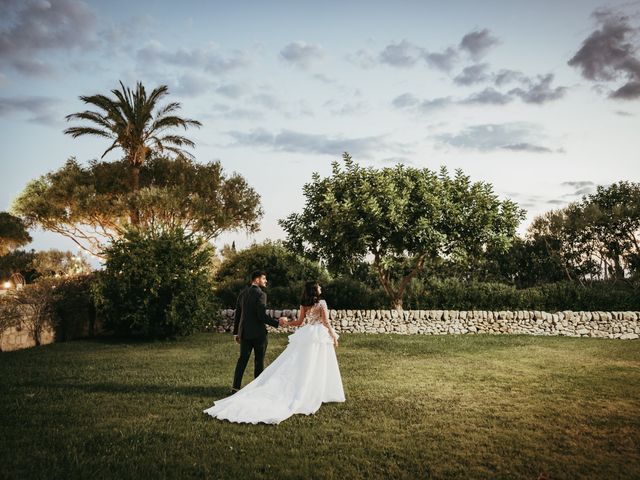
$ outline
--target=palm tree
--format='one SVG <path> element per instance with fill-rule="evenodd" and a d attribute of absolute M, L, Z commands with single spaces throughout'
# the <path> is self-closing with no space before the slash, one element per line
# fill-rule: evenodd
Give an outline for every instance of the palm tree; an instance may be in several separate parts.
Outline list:
<path fill-rule="evenodd" d="M 67 128 L 63 131 L 74 138 L 84 135 L 94 135 L 114 140 L 111 145 L 102 155 L 101 159 L 110 151 L 119 148 L 123 150 L 127 161 L 131 167 L 131 187 L 133 194 L 139 190 L 139 182 L 140 168 L 151 151 L 163 152 L 168 151 L 193 158 L 191 154 L 182 149 L 183 146 L 193 147 L 195 142 L 183 136 L 163 133 L 168 129 L 179 127 L 186 129 L 190 126 L 200 127 L 201 123 L 195 120 L 181 118 L 174 113 L 182 107 L 177 101 L 156 109 L 157 102 L 168 93 L 168 87 L 164 85 L 154 89 L 148 97 L 142 83 L 138 82 L 134 92 L 120 81 L 121 90 L 113 89 L 114 99 L 100 94 L 79 97 L 84 103 L 96 106 L 101 112 L 87 111 L 75 113 L 66 116 L 66 120 L 87 120 L 94 125 Z M 137 210 L 133 207 L 130 214 L 132 224 L 139 225 L 139 216 Z"/>

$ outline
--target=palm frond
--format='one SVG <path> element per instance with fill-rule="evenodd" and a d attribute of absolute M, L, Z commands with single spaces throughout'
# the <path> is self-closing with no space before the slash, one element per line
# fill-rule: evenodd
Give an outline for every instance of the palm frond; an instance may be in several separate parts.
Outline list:
<path fill-rule="evenodd" d="M 120 84 L 122 87 L 122 92 L 116 89 L 112 90 L 112 92 L 118 100 L 118 108 L 121 112 L 121 114 L 126 121 L 126 123 L 130 123 L 135 117 L 132 98 L 131 90 L 124 86 L 120 80 Z"/>
<path fill-rule="evenodd" d="M 166 85 L 161 85 L 153 90 L 147 100 L 150 103 L 154 105 L 164 96 L 168 94 L 168 86 Z"/>
<path fill-rule="evenodd" d="M 67 121 L 74 120 L 88 120 L 98 124 L 109 130 L 113 131 L 114 127 L 113 123 L 109 122 L 108 118 L 96 112 L 90 111 L 85 111 L 68 115 L 65 117 Z"/>
<path fill-rule="evenodd" d="M 121 147 L 117 139 L 116 139 L 108 149 L 104 151 L 101 157 L 102 158 L 113 149 Z"/>
<path fill-rule="evenodd" d="M 112 99 L 104 95 L 98 94 L 97 95 L 85 96 L 78 97 L 85 103 L 94 105 L 106 111 L 110 111 L 117 107 L 117 103 Z"/>
<path fill-rule="evenodd" d="M 191 153 L 176 147 L 165 146 L 164 148 L 167 150 L 172 152 L 179 156 L 183 156 L 192 159 L 196 158 L 191 154 Z"/>
<path fill-rule="evenodd" d="M 191 140 L 185 137 L 177 135 L 165 135 L 158 140 L 163 143 L 169 143 L 174 145 L 181 146 L 185 145 L 187 146 L 194 147 L 195 143 Z"/>
<path fill-rule="evenodd" d="M 127 123 L 123 118 L 122 114 L 119 107 L 119 102 L 103 95 L 94 95 L 90 96 L 81 96 L 80 98 L 85 103 L 94 105 L 106 112 L 106 117 L 112 120 L 116 124 L 122 125 Z"/>
<path fill-rule="evenodd" d="M 179 110 L 181 107 L 180 103 L 176 102 L 172 102 L 160 108 L 156 113 L 156 119 L 160 118 L 171 112 Z"/>
<path fill-rule="evenodd" d="M 109 138 L 113 138 L 113 135 L 109 132 L 95 128 L 89 127 L 71 127 L 64 130 L 64 133 L 71 135 L 74 139 L 82 135 L 94 135 Z"/>
<path fill-rule="evenodd" d="M 198 121 L 189 119 L 184 119 L 180 117 L 176 116 L 164 116 L 156 119 L 151 126 L 148 133 L 158 133 L 167 128 L 180 127 L 184 128 L 185 130 L 190 126 L 194 126 L 199 128 L 202 124 Z"/>

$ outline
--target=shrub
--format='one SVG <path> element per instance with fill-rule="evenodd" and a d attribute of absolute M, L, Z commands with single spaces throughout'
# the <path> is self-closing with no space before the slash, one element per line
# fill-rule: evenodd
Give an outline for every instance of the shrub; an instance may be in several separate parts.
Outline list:
<path fill-rule="evenodd" d="M 91 294 L 92 284 L 95 280 L 95 274 L 86 274 L 77 276 L 61 277 L 54 280 L 56 295 L 53 300 L 53 306 L 52 310 L 55 320 L 56 341 L 63 341 L 84 336 L 94 336 L 96 328 L 95 322 L 96 318 L 95 304 Z"/>
<path fill-rule="evenodd" d="M 456 278 L 446 278 L 441 280 L 437 279 L 428 281 L 413 280 L 407 290 L 407 297 L 405 301 L 405 308 L 412 309 L 451 309 L 464 310 L 483 309 L 487 310 L 511 308 L 521 303 L 521 296 L 514 286 L 493 282 L 462 281 Z"/>
<path fill-rule="evenodd" d="M 217 297 L 225 307 L 234 308 L 239 293 L 249 282 L 250 273 L 255 270 L 263 270 L 267 272 L 268 285 L 265 290 L 267 294 L 268 307 L 279 308 L 297 308 L 305 281 L 317 280 L 324 284 L 328 278 L 328 274 L 315 262 L 304 258 L 290 251 L 280 242 L 267 241 L 261 244 L 254 244 L 245 249 L 238 252 L 227 250 L 224 260 L 216 274 L 217 285 L 216 290 Z"/>
<path fill-rule="evenodd" d="M 36 345 L 40 345 L 42 335 L 46 327 L 55 325 L 53 309 L 57 294 L 55 279 L 43 278 L 31 284 L 26 285 L 22 288 L 5 294 L 0 306 L 0 314 L 5 318 L 0 324 L 0 328 L 4 329 L 8 326 L 24 325 L 28 334 L 34 341 Z"/>
<path fill-rule="evenodd" d="M 180 229 L 158 232 L 148 230 L 142 231 L 132 229 L 105 250 L 106 258 L 104 271 L 98 272 L 98 280 L 95 285 L 94 296 L 100 312 L 104 316 L 105 327 L 113 330 L 118 334 L 154 338 L 183 336 L 203 328 L 205 324 L 218 314 L 213 297 L 212 283 L 208 274 L 210 258 L 210 250 L 202 247 L 201 241 L 189 237 Z"/>
<path fill-rule="evenodd" d="M 500 310 L 504 309 L 521 310 L 544 310 L 548 311 L 569 310 L 597 311 L 640 310 L 640 296 L 637 285 L 627 282 L 607 282 L 603 281 L 593 282 L 582 285 L 576 282 L 565 281 L 550 283 L 523 289 L 518 289 L 512 285 L 494 282 L 465 281 L 455 278 L 447 278 L 440 280 L 414 280 L 407 289 L 404 308 L 413 309 Z"/>
<path fill-rule="evenodd" d="M 284 286 L 273 286 L 265 288 L 268 303 L 267 308 L 290 309 L 298 308 L 300 298 L 304 285 L 304 281 L 296 281 Z M 216 295 L 221 305 L 230 308 L 235 308 L 237 298 L 240 292 L 248 285 L 247 281 L 240 279 L 228 279 L 218 283 L 216 290 Z"/>
<path fill-rule="evenodd" d="M 226 308 L 235 308 L 238 295 L 249 283 L 243 279 L 229 278 L 216 282 L 215 293 L 218 301 Z M 268 297 L 269 304 L 272 304 L 272 298 Z"/>
<path fill-rule="evenodd" d="M 327 283 L 324 287 L 323 293 L 330 308 L 335 309 L 375 309 L 384 308 L 388 302 L 388 298 L 381 289 L 373 289 L 362 282 L 348 277 L 339 277 Z"/>
<path fill-rule="evenodd" d="M 540 296 L 543 300 L 544 308 L 548 310 L 562 310 L 566 309 L 592 311 L 613 311 L 640 310 L 640 293 L 638 284 L 626 281 L 598 281 L 586 283 L 582 285 L 576 282 L 563 281 L 539 286 Z"/>
<path fill-rule="evenodd" d="M 56 341 L 63 341 L 88 335 L 93 335 L 94 331 L 95 311 L 94 304 L 91 294 L 91 284 L 93 280 L 93 274 L 79 276 L 54 278 L 50 277 L 42 277 L 18 290 L 13 290 L 0 298 L 0 330 L 17 325 L 26 320 L 26 326 L 27 330 L 36 343 L 40 344 L 40 337 L 45 326 L 53 326 Z"/>

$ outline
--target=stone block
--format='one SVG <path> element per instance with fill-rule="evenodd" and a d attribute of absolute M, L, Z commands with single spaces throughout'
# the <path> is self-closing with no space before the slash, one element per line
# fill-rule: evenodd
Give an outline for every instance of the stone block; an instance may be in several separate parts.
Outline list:
<path fill-rule="evenodd" d="M 638 339 L 639 337 L 639 335 L 635 333 L 627 333 L 620 335 L 619 339 L 627 340 Z"/>

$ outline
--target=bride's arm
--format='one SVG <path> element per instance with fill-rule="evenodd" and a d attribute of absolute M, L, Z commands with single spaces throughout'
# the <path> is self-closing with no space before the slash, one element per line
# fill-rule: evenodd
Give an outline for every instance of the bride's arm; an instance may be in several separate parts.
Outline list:
<path fill-rule="evenodd" d="M 333 328 L 330 323 L 328 317 L 328 308 L 325 302 L 320 306 L 322 306 L 321 310 L 322 312 L 321 316 L 321 320 L 323 324 L 327 329 L 329 333 L 330 336 L 335 340 L 337 340 L 337 336 L 334 329 Z"/>
<path fill-rule="evenodd" d="M 301 305 L 299 310 L 298 313 L 298 319 L 287 323 L 287 326 L 298 326 L 303 324 L 306 313 L 306 307 L 305 307 Z"/>

